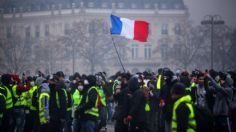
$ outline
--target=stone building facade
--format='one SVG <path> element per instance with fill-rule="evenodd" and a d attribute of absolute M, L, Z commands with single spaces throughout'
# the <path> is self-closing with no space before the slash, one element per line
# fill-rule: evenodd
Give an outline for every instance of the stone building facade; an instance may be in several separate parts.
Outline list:
<path fill-rule="evenodd" d="M 101 19 L 110 24 L 110 16 L 111 14 L 132 19 L 138 19 L 148 21 L 150 24 L 150 28 L 148 42 L 142 43 L 130 40 L 125 40 L 130 49 L 125 60 L 123 60 L 124 66 L 126 69 L 132 72 L 142 71 L 146 70 L 157 71 L 157 68 L 167 66 L 173 68 L 176 66 L 165 63 L 168 47 L 173 47 L 173 44 L 170 44 L 164 39 L 169 37 L 174 38 L 181 32 L 184 32 L 183 26 L 188 20 L 189 15 L 188 10 L 185 6 L 182 0 L 131 0 L 127 1 L 123 0 L 99 0 L 101 1 L 89 0 L 85 1 L 79 0 L 72 3 L 52 4 L 44 6 L 35 4 L 34 7 L 28 6 L 20 6 L 12 8 L 6 8 L 2 7 L 0 10 L 0 37 L 9 37 L 13 32 L 18 31 L 24 37 L 29 37 L 43 39 L 49 37 L 49 34 L 55 36 L 64 36 L 66 28 L 72 27 L 72 23 L 79 21 L 89 21 L 95 19 Z M 59 64 L 61 65 L 54 69 L 66 71 L 68 74 L 72 74 L 72 70 L 71 65 L 72 61 L 69 57 L 68 59 Z M 109 65 L 108 70 L 110 74 L 122 69 L 117 59 L 113 64 Z M 89 71 L 81 63 L 82 60 L 78 60 L 76 63 L 75 71 L 78 71 L 82 73 Z M 40 68 L 40 70 L 44 70 L 48 67 Z M 104 70 L 103 68 L 98 70 Z"/>

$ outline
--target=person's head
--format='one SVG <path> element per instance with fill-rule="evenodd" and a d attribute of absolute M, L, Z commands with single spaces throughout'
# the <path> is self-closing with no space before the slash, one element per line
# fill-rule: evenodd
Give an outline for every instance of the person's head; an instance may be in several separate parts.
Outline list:
<path fill-rule="evenodd" d="M 172 81 L 174 74 L 170 69 L 166 68 L 163 69 L 163 74 L 165 83 L 170 83 Z"/>
<path fill-rule="evenodd" d="M 1 81 L 3 85 L 8 86 L 12 83 L 12 78 L 10 74 L 3 74 L 1 78 Z"/>
<path fill-rule="evenodd" d="M 171 97 L 174 101 L 175 100 L 185 95 L 186 94 L 185 89 L 185 85 L 183 83 L 177 82 L 179 83 L 175 83 L 172 88 L 171 91 Z"/>
<path fill-rule="evenodd" d="M 140 88 L 138 79 L 138 75 L 134 75 L 129 79 L 128 83 L 128 87 L 131 92 L 134 92 Z"/>
<path fill-rule="evenodd" d="M 63 82 L 65 78 L 65 76 L 63 72 L 62 71 L 58 71 L 56 74 L 56 76 L 58 80 L 58 81 Z"/>
<path fill-rule="evenodd" d="M 204 84 L 205 77 L 203 73 L 199 73 L 197 76 L 197 83 L 201 86 L 205 85 Z"/>
<path fill-rule="evenodd" d="M 129 76 L 125 73 L 124 72 L 121 76 L 121 85 L 123 86 L 128 84 Z"/>
<path fill-rule="evenodd" d="M 83 91 L 84 87 L 84 83 L 82 79 L 81 81 L 78 82 L 78 84 L 77 88 L 79 91 Z"/>
<path fill-rule="evenodd" d="M 219 72 L 219 75 L 220 79 L 219 80 L 221 85 L 223 85 L 224 84 L 227 77 L 227 74 L 223 72 Z"/>
<path fill-rule="evenodd" d="M 97 74 L 95 75 L 96 79 L 96 84 L 99 86 L 103 85 L 103 79 L 101 75 L 99 74 Z"/>
<path fill-rule="evenodd" d="M 93 75 L 89 75 L 87 78 L 90 88 L 92 86 L 96 86 L 96 77 Z"/>
<path fill-rule="evenodd" d="M 30 85 L 30 86 L 34 86 L 35 84 L 34 79 L 33 81 L 33 77 L 29 76 L 27 78 L 27 83 L 31 84 Z"/>
<path fill-rule="evenodd" d="M 121 85 L 119 83 L 117 86 L 116 84 L 115 90 L 115 94 L 119 94 L 121 91 Z"/>
<path fill-rule="evenodd" d="M 77 81 L 77 82 L 81 80 L 81 77 L 79 73 L 77 72 L 76 72 L 73 77 L 73 80 Z"/>

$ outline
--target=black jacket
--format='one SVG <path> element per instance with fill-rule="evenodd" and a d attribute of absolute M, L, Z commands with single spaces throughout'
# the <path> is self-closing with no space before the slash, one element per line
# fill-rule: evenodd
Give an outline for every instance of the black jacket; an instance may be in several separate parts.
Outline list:
<path fill-rule="evenodd" d="M 120 93 L 116 95 L 114 95 L 114 99 L 118 104 L 115 110 L 114 118 L 117 120 L 122 120 L 128 116 L 129 108 L 129 96 L 128 98 L 129 91 L 127 87 L 124 87 L 122 88 Z"/>
<path fill-rule="evenodd" d="M 65 120 L 66 118 L 66 108 L 67 110 L 66 96 L 62 88 L 51 86 L 50 87 L 50 104 L 49 108 L 50 120 L 53 121 L 57 122 L 61 119 Z M 58 100 L 59 104 L 57 104 L 56 94 L 58 93 Z"/>
<path fill-rule="evenodd" d="M 186 104 L 184 102 L 182 103 L 178 106 L 176 110 L 177 122 L 177 132 L 186 132 L 186 131 L 188 127 L 188 119 L 190 112 L 190 111 Z"/>
<path fill-rule="evenodd" d="M 83 98 L 82 99 L 81 104 L 78 109 L 78 111 L 81 117 L 79 118 L 83 121 L 89 120 L 96 121 L 98 120 L 98 118 L 89 114 L 84 114 L 85 111 L 90 109 L 95 106 L 95 105 L 97 98 L 98 94 L 96 90 L 94 89 L 90 90 L 88 94 L 87 92 L 83 94 Z M 86 102 L 86 99 L 88 95 L 88 102 Z"/>
<path fill-rule="evenodd" d="M 137 123 L 141 122 L 145 122 L 146 120 L 146 115 L 145 108 L 146 102 L 144 94 L 144 90 L 140 88 L 139 89 L 138 78 L 134 76 L 135 77 L 133 77 L 129 80 L 128 85 L 130 91 L 132 95 L 132 97 L 130 103 L 129 116 L 130 114 L 133 118 L 133 122 Z"/>

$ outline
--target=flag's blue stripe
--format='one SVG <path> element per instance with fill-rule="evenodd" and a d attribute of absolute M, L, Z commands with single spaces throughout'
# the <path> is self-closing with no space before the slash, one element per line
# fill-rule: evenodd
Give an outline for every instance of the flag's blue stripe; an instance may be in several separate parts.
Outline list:
<path fill-rule="evenodd" d="M 111 34 L 121 34 L 122 27 L 122 23 L 119 17 L 112 15 L 111 15 L 110 19 L 111 17 L 111 22 L 112 26 L 110 30 Z"/>

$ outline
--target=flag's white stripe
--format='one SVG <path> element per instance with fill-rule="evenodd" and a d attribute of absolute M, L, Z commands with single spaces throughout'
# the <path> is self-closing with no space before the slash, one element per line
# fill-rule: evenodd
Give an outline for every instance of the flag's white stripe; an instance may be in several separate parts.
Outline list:
<path fill-rule="evenodd" d="M 134 37 L 134 20 L 132 20 L 125 18 L 120 18 L 121 22 L 122 22 L 122 26 L 121 35 L 129 39 L 133 39 Z"/>

